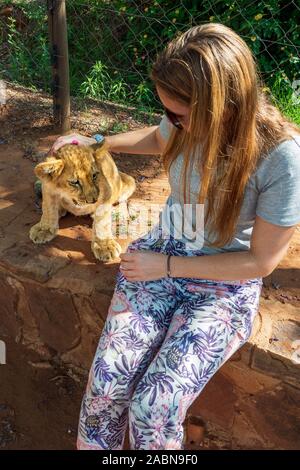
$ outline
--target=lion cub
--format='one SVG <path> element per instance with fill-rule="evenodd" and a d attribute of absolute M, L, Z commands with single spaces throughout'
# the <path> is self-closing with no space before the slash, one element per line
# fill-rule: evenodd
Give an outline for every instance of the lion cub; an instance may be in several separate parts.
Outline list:
<path fill-rule="evenodd" d="M 98 260 L 109 261 L 119 256 L 122 250 L 119 244 L 112 238 L 111 221 L 112 204 L 125 201 L 132 195 L 136 188 L 134 178 L 118 170 L 116 165 L 105 145 L 97 144 L 89 146 L 66 144 L 57 151 L 55 155 L 48 156 L 45 161 L 38 164 L 34 169 L 35 175 L 42 181 L 42 216 L 40 221 L 35 225 L 31 227 L 29 235 L 31 240 L 37 244 L 49 242 L 56 236 L 59 226 L 59 218 L 65 215 L 67 211 L 75 215 L 84 215 L 89 214 L 93 217 L 92 240 L 91 247 L 94 255 Z"/>

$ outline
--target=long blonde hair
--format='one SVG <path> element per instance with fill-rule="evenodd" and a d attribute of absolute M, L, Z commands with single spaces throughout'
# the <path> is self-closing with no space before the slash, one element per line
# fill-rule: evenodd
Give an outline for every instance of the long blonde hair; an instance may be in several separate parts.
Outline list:
<path fill-rule="evenodd" d="M 207 212 L 203 223 L 218 237 L 209 245 L 217 247 L 222 247 L 231 241 L 234 235 L 246 185 L 259 160 L 283 140 L 292 138 L 292 134 L 300 133 L 300 128 L 286 118 L 281 113 L 270 101 L 264 92 L 256 61 L 250 49 L 240 36 L 227 26 L 217 23 L 211 23 L 193 27 L 179 36 L 174 38 L 158 56 L 152 68 L 150 76 L 156 86 L 158 85 L 169 97 L 191 108 L 189 130 L 173 128 L 162 158 L 167 173 L 174 159 L 182 152 L 184 156 L 184 203 L 186 203 L 186 177 L 188 168 L 196 156 L 196 150 L 201 144 L 201 161 L 197 161 L 201 179 L 201 188 L 198 198 L 198 204 L 207 204 Z"/>

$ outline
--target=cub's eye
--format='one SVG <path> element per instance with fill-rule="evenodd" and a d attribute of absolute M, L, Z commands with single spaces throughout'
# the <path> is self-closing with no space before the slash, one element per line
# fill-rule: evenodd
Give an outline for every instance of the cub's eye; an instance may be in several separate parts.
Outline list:
<path fill-rule="evenodd" d="M 93 174 L 93 180 L 96 180 L 99 174 L 99 172 L 97 172 Z"/>
<path fill-rule="evenodd" d="M 71 180 L 69 181 L 68 181 L 70 185 L 75 186 L 80 186 L 80 184 L 79 180 Z"/>

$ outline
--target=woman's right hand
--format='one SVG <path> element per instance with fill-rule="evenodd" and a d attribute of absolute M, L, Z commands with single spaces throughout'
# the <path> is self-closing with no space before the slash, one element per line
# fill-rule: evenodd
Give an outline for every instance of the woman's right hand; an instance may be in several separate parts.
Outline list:
<path fill-rule="evenodd" d="M 75 134 L 64 135 L 66 136 L 60 136 L 54 143 L 48 153 L 50 154 L 54 153 L 61 147 L 67 144 L 71 144 L 84 145 L 88 146 L 96 143 L 96 140 L 93 138 L 74 133 Z"/>

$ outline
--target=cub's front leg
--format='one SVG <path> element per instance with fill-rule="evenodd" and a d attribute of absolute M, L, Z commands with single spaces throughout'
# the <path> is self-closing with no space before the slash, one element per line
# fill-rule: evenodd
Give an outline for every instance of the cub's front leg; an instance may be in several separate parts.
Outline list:
<path fill-rule="evenodd" d="M 48 193 L 47 191 L 43 191 L 42 210 L 42 215 L 41 219 L 38 223 L 31 227 L 29 234 L 30 239 L 36 244 L 40 244 L 48 242 L 52 240 L 56 235 L 59 227 L 58 223 L 59 219 L 60 207 L 59 197 L 53 194 Z"/>
<path fill-rule="evenodd" d="M 94 255 L 98 260 L 105 261 L 110 261 L 118 257 L 122 250 L 121 246 L 113 239 L 112 232 L 112 220 L 111 216 L 112 212 L 112 205 L 108 203 L 99 204 L 94 214 L 94 218 L 92 234 L 92 243 L 91 247 Z"/>

